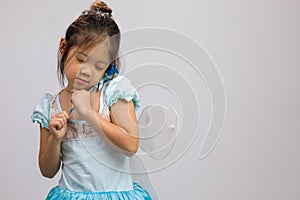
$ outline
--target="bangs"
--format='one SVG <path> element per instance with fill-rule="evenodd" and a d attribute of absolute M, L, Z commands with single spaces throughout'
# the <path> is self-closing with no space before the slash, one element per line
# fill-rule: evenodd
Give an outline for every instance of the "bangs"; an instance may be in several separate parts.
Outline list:
<path fill-rule="evenodd" d="M 120 38 L 120 34 L 117 34 L 111 37 L 110 38 L 106 32 L 105 34 L 105 32 L 101 34 L 93 32 L 88 32 L 90 33 L 80 33 L 74 36 L 69 44 L 72 44 L 72 47 L 78 47 L 78 50 L 82 50 L 83 51 L 95 48 L 99 45 L 103 45 L 106 41 L 107 42 L 110 59 L 110 62 L 113 62 L 118 56 Z"/>
<path fill-rule="evenodd" d="M 89 33 L 87 34 L 79 34 L 74 37 L 73 45 L 71 46 L 76 46 L 80 49 L 83 50 L 87 50 L 93 48 L 102 43 L 106 40 L 107 40 L 108 36 L 108 35 L 103 33 L 103 34 L 100 35 L 96 33 Z"/>

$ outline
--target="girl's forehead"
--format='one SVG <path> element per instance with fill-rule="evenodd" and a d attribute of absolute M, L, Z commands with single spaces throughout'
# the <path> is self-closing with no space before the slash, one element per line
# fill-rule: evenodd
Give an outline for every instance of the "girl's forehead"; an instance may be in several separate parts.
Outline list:
<path fill-rule="evenodd" d="M 78 52 L 82 52 L 88 55 L 98 55 L 100 54 L 104 56 L 109 54 L 109 46 L 107 42 L 100 42 L 102 43 L 98 43 L 98 44 L 87 47 L 83 45 L 83 46 L 78 48 Z"/>
<path fill-rule="evenodd" d="M 100 59 L 102 61 L 108 63 L 110 63 L 109 49 L 107 44 L 103 44 L 102 42 L 102 44 L 91 46 L 93 47 L 78 47 L 78 46 L 73 49 L 73 55 L 81 55 L 89 59 L 95 60 L 95 61 Z"/>

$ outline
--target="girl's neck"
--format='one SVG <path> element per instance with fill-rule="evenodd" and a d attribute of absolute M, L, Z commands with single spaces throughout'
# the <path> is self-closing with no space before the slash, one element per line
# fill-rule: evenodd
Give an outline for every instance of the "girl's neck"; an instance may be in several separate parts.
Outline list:
<path fill-rule="evenodd" d="M 72 90 L 67 87 L 64 88 L 64 89 L 67 93 L 71 93 L 72 95 L 73 91 L 74 90 Z"/>

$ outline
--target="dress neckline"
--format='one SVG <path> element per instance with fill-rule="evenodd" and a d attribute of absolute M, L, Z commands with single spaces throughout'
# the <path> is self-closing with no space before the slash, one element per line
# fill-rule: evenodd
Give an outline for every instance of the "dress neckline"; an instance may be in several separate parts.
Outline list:
<path fill-rule="evenodd" d="M 59 96 L 60 98 L 60 94 L 63 90 L 63 89 L 56 95 L 55 99 L 57 106 L 59 112 L 62 112 L 63 110 L 61 106 L 60 100 Z M 76 124 L 80 124 L 87 123 L 87 121 L 85 120 L 78 120 L 70 118 L 69 117 L 68 121 Z M 99 93 L 99 99 L 100 103 L 99 108 L 97 112 L 100 114 L 101 114 L 100 112 L 102 107 L 101 96 L 102 98 L 101 92 L 102 94 L 102 89 L 104 84 L 104 82 L 100 88 Z"/>

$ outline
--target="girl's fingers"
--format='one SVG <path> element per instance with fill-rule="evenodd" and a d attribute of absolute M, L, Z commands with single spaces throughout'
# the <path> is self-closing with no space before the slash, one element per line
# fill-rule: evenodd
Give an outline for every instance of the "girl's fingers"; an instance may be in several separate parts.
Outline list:
<path fill-rule="evenodd" d="M 62 124 L 63 125 L 67 123 L 67 119 L 65 118 L 59 118 L 59 119 Z"/>
<path fill-rule="evenodd" d="M 59 120 L 53 120 L 52 124 L 52 128 L 53 126 L 56 130 L 60 130 L 61 129 L 63 125 L 62 124 Z"/>
<path fill-rule="evenodd" d="M 70 118 L 69 117 L 68 113 L 65 111 L 63 111 L 63 115 L 64 114 L 66 119 Z"/>
<path fill-rule="evenodd" d="M 57 119 L 59 120 L 63 123 L 61 124 L 66 124 L 67 122 L 67 120 L 65 116 L 62 117 Z"/>
<path fill-rule="evenodd" d="M 55 120 L 57 121 L 55 122 L 60 126 L 58 126 L 60 130 L 63 126 L 65 124 L 63 123 L 63 119 L 59 118 Z"/>
<path fill-rule="evenodd" d="M 66 123 L 64 119 L 65 118 L 59 117 L 55 117 L 54 119 L 53 117 L 53 122 L 57 125 L 58 123 L 61 127 L 62 126 Z"/>
<path fill-rule="evenodd" d="M 58 125 L 56 127 L 57 130 L 61 130 L 63 126 L 63 124 L 62 126 L 59 122 Z"/>
<path fill-rule="evenodd" d="M 60 130 L 67 124 L 68 120 L 68 115 L 66 111 L 62 111 L 64 112 L 61 112 L 53 116 L 49 125 L 54 129 L 58 131 Z"/>
<path fill-rule="evenodd" d="M 66 111 L 63 111 L 59 113 L 55 116 L 58 116 L 63 118 L 68 119 L 69 117 Z"/>
<path fill-rule="evenodd" d="M 66 122 L 67 124 L 68 114 L 64 111 L 60 113 L 59 113 L 56 115 L 55 116 L 56 120 L 57 119 L 63 120 L 64 125 Z"/>
<path fill-rule="evenodd" d="M 62 112 L 61 112 L 55 115 L 55 117 L 68 118 L 68 114 L 64 111 Z"/>

